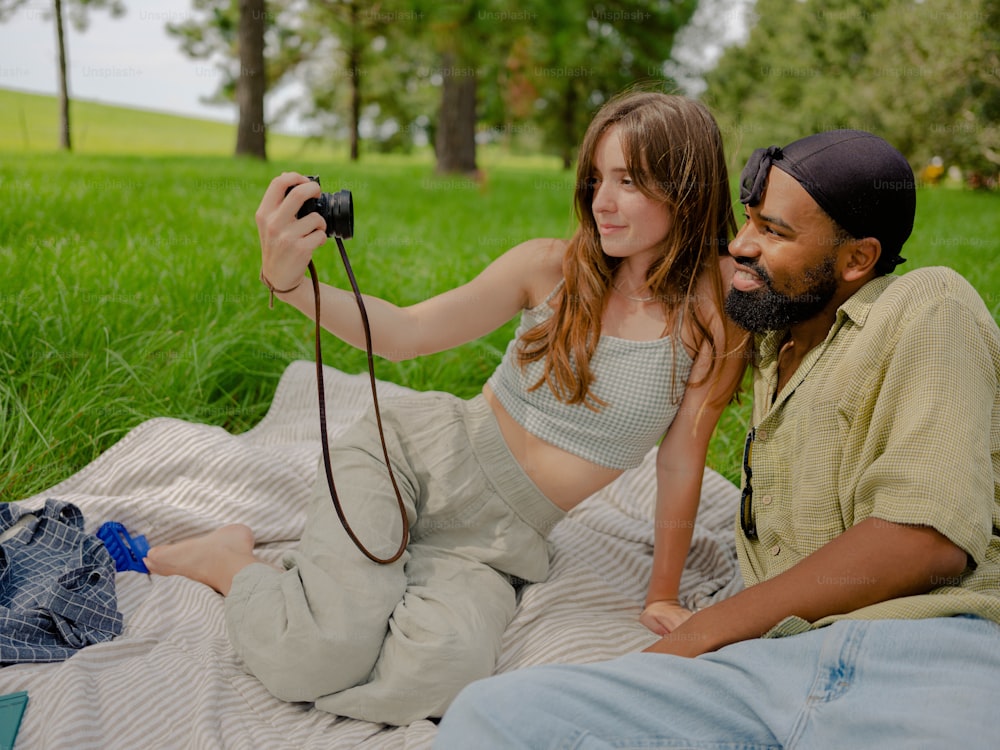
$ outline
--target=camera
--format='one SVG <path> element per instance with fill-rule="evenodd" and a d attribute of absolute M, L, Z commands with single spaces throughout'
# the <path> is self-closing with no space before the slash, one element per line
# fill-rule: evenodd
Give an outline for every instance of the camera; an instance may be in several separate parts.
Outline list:
<path fill-rule="evenodd" d="M 318 213 L 326 221 L 326 236 L 331 237 L 338 237 L 344 239 L 350 239 L 353 235 L 354 218 L 353 211 L 353 201 L 351 192 L 347 190 L 341 190 L 333 194 L 324 192 L 317 198 L 311 198 L 306 200 L 297 214 L 297 218 L 302 218 L 310 213 Z M 316 176 L 306 176 L 309 180 L 320 184 L 320 178 Z M 285 195 L 292 189 L 288 188 Z"/>

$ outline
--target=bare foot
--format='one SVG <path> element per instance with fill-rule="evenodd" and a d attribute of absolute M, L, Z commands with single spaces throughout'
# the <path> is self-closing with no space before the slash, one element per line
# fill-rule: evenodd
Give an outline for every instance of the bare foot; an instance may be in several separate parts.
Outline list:
<path fill-rule="evenodd" d="M 207 585 L 223 595 L 228 595 L 234 576 L 245 567 L 259 561 L 253 554 L 254 537 L 250 528 L 241 524 L 232 524 L 220 528 L 205 535 L 170 544 L 156 546 L 150 549 L 144 561 L 150 572 L 163 576 L 180 575 Z"/>

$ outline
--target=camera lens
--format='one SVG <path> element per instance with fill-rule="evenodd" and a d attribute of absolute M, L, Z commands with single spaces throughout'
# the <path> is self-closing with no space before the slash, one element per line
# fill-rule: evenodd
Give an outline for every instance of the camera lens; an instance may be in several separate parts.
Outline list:
<path fill-rule="evenodd" d="M 345 239 L 353 238 L 353 228 L 354 222 L 352 193 L 347 190 L 341 190 L 334 194 L 326 194 L 329 198 L 329 207 L 326 215 L 328 236 L 335 236 Z"/>
<path fill-rule="evenodd" d="M 347 190 L 341 190 L 333 194 L 324 192 L 316 199 L 306 199 L 297 214 L 297 218 L 301 218 L 313 212 L 318 213 L 326 222 L 326 236 L 331 237 L 339 237 L 343 239 L 349 239 L 353 237 L 354 218 L 353 213 L 353 201 L 351 192 Z M 320 183 L 319 176 L 308 176 L 309 180 Z M 285 193 L 286 196 L 292 188 L 288 188 Z"/>

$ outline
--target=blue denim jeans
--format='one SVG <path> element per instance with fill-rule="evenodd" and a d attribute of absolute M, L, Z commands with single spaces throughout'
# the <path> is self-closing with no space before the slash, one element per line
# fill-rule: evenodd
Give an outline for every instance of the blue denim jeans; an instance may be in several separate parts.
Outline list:
<path fill-rule="evenodd" d="M 498 749 L 697 748 L 727 749 L 796 748 L 819 750 L 830 748 L 982 749 L 1000 747 L 1000 625 L 970 616 L 915 620 L 840 621 L 822 629 L 784 638 L 744 641 L 694 659 L 641 653 L 598 664 L 534 667 L 474 682 L 459 695 L 444 717 L 434 747 Z"/>

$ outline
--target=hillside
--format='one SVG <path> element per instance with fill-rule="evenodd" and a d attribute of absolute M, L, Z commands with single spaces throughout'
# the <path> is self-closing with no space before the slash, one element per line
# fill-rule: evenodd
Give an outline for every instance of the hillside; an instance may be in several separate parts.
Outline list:
<path fill-rule="evenodd" d="M 236 139 L 236 126 L 222 122 L 72 99 L 70 111 L 74 152 L 85 154 L 156 155 L 172 154 L 226 156 L 232 154 Z M 53 96 L 0 88 L 0 152 L 50 152 L 58 149 L 59 137 L 58 99 Z M 302 137 L 273 133 L 268 136 L 269 157 L 332 157 L 342 150 Z"/>

